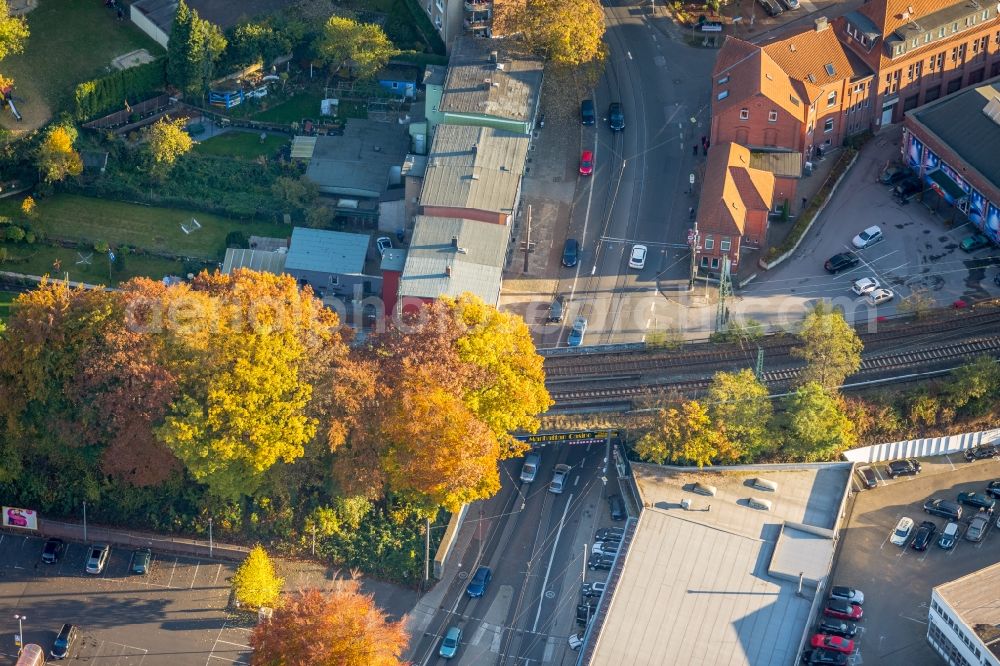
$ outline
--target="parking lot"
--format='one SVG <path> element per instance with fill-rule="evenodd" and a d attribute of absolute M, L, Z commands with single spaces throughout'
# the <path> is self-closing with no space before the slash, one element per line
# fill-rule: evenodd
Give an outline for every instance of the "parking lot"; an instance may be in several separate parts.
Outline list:
<path fill-rule="evenodd" d="M 889 480 L 881 463 L 875 466 L 880 479 L 878 487 L 855 494 L 847 526 L 843 533 L 831 584 L 855 587 L 865 593 L 864 614 L 852 664 L 875 663 L 888 666 L 942 663 L 926 640 L 928 606 L 932 587 L 960 577 L 996 562 L 1000 551 L 1000 535 L 993 518 L 982 541 L 974 543 L 961 538 L 975 510 L 964 506 L 958 543 L 952 550 L 943 550 L 937 544 L 937 536 L 948 521 L 925 513 L 921 507 L 928 498 L 940 498 L 954 501 L 960 491 L 983 492 L 987 482 L 1000 478 L 1000 462 L 992 460 L 967 463 L 960 454 L 921 460 L 922 470 L 919 475 Z M 893 546 L 888 539 L 902 516 L 911 517 L 917 526 L 926 519 L 937 524 L 938 532 L 926 551 L 920 552 L 909 548 L 912 532 L 905 547 Z"/>
<path fill-rule="evenodd" d="M 0 664 L 13 664 L 16 660 L 14 637 L 18 630 L 14 615 L 22 615 L 25 642 L 39 643 L 47 651 L 63 622 L 80 625 L 83 634 L 67 663 L 84 662 L 94 666 L 132 666 L 156 664 L 199 665 L 249 662 L 248 629 L 230 625 L 224 612 L 228 600 L 234 564 L 154 553 L 150 572 L 143 577 L 128 573 L 133 554 L 131 549 L 112 547 L 106 567 L 100 575 L 85 574 L 86 544 L 69 543 L 59 563 L 48 565 L 40 561 L 44 538 L 3 533 L 0 540 Z"/>

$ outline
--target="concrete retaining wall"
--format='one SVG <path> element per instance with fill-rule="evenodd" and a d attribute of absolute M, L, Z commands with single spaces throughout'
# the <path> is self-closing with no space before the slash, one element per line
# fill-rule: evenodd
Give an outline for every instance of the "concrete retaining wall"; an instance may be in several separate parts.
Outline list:
<path fill-rule="evenodd" d="M 868 463 L 912 457 L 925 457 L 958 452 L 983 444 L 988 444 L 1000 440 L 1000 428 L 997 429 L 932 438 L 917 439 L 872 445 L 846 451 L 843 456 L 854 463 Z"/>
<path fill-rule="evenodd" d="M 468 505 L 463 505 L 460 511 L 452 515 L 441 542 L 434 556 L 432 574 L 434 578 L 439 580 L 442 578 L 445 565 L 454 545 L 465 516 L 468 509 Z"/>

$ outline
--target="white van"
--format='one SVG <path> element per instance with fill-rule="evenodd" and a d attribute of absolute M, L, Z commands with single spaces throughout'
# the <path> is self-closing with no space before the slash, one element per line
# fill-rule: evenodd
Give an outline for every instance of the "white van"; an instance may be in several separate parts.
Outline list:
<path fill-rule="evenodd" d="M 529 452 L 525 457 L 520 476 L 520 480 L 524 483 L 530 483 L 535 480 L 541 460 L 540 454 L 533 452 Z"/>
<path fill-rule="evenodd" d="M 751 497 L 747 499 L 747 501 L 749 507 L 754 509 L 770 511 L 772 507 L 772 502 L 768 500 Z"/>
<path fill-rule="evenodd" d="M 751 486 L 756 489 L 771 492 L 776 492 L 778 489 L 778 484 L 774 482 L 760 477 L 752 479 Z"/>

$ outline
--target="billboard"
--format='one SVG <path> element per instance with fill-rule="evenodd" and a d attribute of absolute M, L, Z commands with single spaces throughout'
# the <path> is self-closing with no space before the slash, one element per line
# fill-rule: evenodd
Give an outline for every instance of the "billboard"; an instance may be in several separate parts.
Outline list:
<path fill-rule="evenodd" d="M 550 433 L 521 436 L 517 436 L 516 439 L 537 446 L 544 445 L 550 443 L 587 444 L 599 442 L 605 442 L 608 437 L 617 438 L 620 434 L 618 430 L 601 430 L 599 431 L 581 431 L 557 433 Z"/>
<path fill-rule="evenodd" d="M 14 507 L 2 506 L 2 525 L 5 527 L 11 527 L 34 530 L 38 530 L 37 519 L 37 513 L 32 510 Z"/>

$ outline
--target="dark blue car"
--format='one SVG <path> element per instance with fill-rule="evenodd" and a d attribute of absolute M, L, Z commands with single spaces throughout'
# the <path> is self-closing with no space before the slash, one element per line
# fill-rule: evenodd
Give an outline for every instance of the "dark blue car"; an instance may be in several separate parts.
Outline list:
<path fill-rule="evenodd" d="M 485 566 L 480 566 L 468 584 L 466 592 L 470 598 L 477 598 L 483 596 L 487 588 L 492 576 L 491 569 Z"/>

